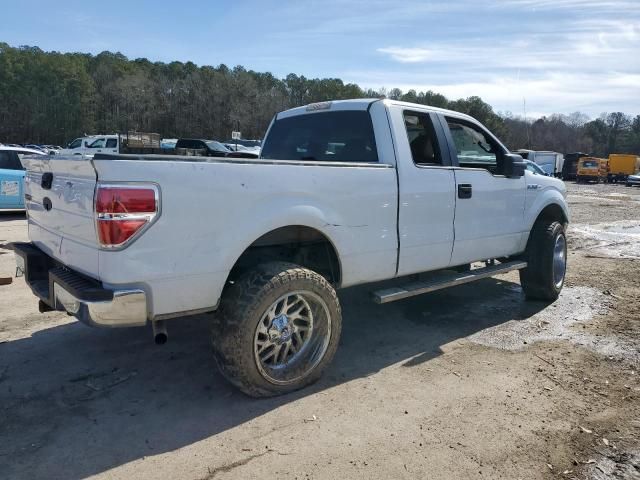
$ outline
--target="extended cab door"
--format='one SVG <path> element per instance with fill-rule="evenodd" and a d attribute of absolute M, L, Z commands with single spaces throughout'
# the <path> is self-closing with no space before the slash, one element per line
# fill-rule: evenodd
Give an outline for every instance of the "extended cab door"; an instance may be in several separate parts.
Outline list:
<path fill-rule="evenodd" d="M 475 261 L 507 256 L 521 252 L 524 226 L 524 212 L 526 185 L 524 176 L 513 178 L 503 175 L 504 156 L 507 152 L 500 142 L 480 125 L 467 119 L 438 115 L 445 130 L 451 155 L 455 166 L 456 201 L 454 229 L 455 239 L 450 265 L 461 265 Z"/>
<path fill-rule="evenodd" d="M 116 154 L 119 153 L 118 138 L 119 137 L 111 137 L 106 139 L 105 148 L 104 147 L 104 152 L 108 153 L 112 153 Z"/>
<path fill-rule="evenodd" d="M 389 110 L 397 159 L 399 190 L 398 232 L 399 242 L 398 275 L 404 275 L 438 269 L 449 266 L 453 244 L 453 232 L 455 205 L 455 178 L 444 135 L 436 114 L 428 111 L 391 104 Z"/>
<path fill-rule="evenodd" d="M 102 153 L 112 153 L 116 154 L 119 153 L 118 142 L 118 138 L 113 136 L 108 137 L 101 137 L 97 138 L 94 142 L 89 144 L 87 153 L 91 154 Z"/>

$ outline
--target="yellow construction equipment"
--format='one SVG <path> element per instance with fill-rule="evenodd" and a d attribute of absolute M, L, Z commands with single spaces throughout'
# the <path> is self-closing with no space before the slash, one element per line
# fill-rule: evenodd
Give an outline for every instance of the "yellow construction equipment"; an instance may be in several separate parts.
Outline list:
<path fill-rule="evenodd" d="M 609 171 L 607 178 L 609 182 L 617 183 L 618 181 L 625 182 L 628 175 L 634 175 L 640 171 L 640 157 L 634 154 L 609 154 Z"/>
<path fill-rule="evenodd" d="M 606 181 L 608 172 L 608 160 L 594 157 L 583 157 L 578 161 L 576 182 L 579 183 L 593 181 L 597 183 Z"/>

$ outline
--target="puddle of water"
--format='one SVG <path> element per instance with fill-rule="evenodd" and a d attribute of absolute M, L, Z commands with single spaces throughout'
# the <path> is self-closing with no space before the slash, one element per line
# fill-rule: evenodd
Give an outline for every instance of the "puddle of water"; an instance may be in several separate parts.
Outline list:
<path fill-rule="evenodd" d="M 590 333 L 581 326 L 597 315 L 605 314 L 609 311 L 610 299 L 598 290 L 590 287 L 578 286 L 580 287 L 565 287 L 556 302 L 529 318 L 522 320 L 514 320 L 480 331 L 467 338 L 476 343 L 495 348 L 510 350 L 518 350 L 524 348 L 529 344 L 541 341 L 562 340 L 577 344 L 603 355 L 627 359 L 640 358 L 639 347 L 627 340 L 613 335 L 605 336 L 600 332 L 596 335 Z"/>
<path fill-rule="evenodd" d="M 640 258 L 640 220 L 634 220 L 632 221 L 621 221 L 604 224 L 588 225 L 573 225 L 571 229 L 571 234 L 576 237 L 577 242 L 576 249 L 588 249 L 599 255 L 617 258 L 623 257 L 628 258 Z"/>

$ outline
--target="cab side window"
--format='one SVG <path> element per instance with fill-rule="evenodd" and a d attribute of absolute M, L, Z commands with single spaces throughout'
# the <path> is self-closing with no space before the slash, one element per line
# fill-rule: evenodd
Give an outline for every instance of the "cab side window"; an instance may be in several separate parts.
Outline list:
<path fill-rule="evenodd" d="M 105 144 L 105 140 L 104 138 L 94 141 L 91 145 L 90 143 L 89 148 L 104 148 Z"/>
<path fill-rule="evenodd" d="M 459 166 L 470 168 L 484 168 L 495 174 L 500 174 L 502 171 L 501 165 L 502 156 L 498 145 L 477 126 L 454 118 L 446 118 L 458 159 Z"/>
<path fill-rule="evenodd" d="M 117 144 L 117 139 L 113 139 L 107 139 L 106 144 L 106 148 L 116 148 Z"/>
<path fill-rule="evenodd" d="M 403 114 L 406 131 L 412 155 L 413 160 L 416 165 L 426 165 L 430 166 L 437 165 L 442 165 L 442 161 L 436 138 L 435 130 L 431 121 L 429 114 L 420 112 L 406 111 Z"/>

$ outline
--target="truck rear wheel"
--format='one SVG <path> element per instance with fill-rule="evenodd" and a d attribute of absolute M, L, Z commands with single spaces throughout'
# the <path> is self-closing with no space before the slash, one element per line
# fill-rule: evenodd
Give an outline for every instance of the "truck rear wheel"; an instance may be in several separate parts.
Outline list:
<path fill-rule="evenodd" d="M 325 278 L 315 272 L 290 263 L 280 262 L 272 262 L 259 265 L 228 287 L 223 296 L 214 324 L 212 339 L 216 359 L 224 377 L 243 392 L 254 397 L 266 397 L 287 393 L 304 387 L 316 381 L 330 363 L 336 351 L 341 331 L 341 308 L 335 291 Z"/>
<path fill-rule="evenodd" d="M 563 286 L 566 272 L 567 247 L 565 234 L 563 225 L 559 222 L 538 221 L 534 226 L 531 232 L 525 255 L 528 264 L 527 268 L 520 270 L 520 280 L 527 299 L 553 301 L 557 299 Z"/>

